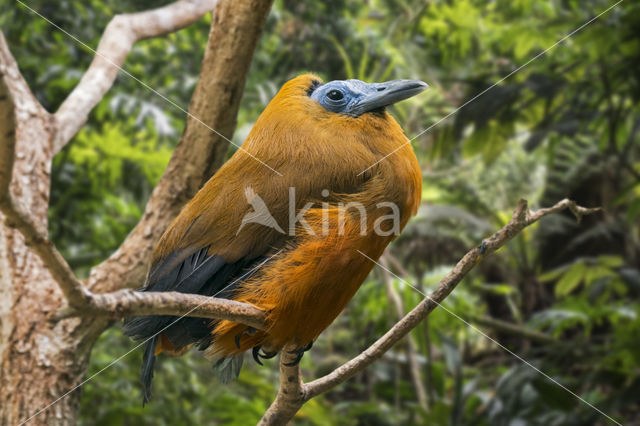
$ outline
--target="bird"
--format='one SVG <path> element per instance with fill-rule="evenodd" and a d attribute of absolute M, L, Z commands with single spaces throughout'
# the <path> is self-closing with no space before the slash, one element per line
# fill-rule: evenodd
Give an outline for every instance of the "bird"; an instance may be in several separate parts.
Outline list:
<path fill-rule="evenodd" d="M 417 211 L 420 202 L 422 181 L 420 166 L 409 140 L 396 120 L 386 111 L 386 107 L 422 92 L 429 86 L 420 80 L 394 80 L 374 84 L 354 79 L 325 81 L 313 74 L 301 74 L 286 82 L 261 113 L 244 142 L 184 207 L 168 227 L 154 248 L 149 272 L 141 292 L 175 291 L 229 299 L 250 304 L 265 312 L 267 328 L 260 330 L 227 320 L 151 315 L 127 317 L 122 332 L 136 340 L 145 340 L 141 376 L 143 405 L 149 401 L 155 360 L 160 353 L 178 357 L 195 346 L 212 361 L 225 384 L 239 375 L 244 352 L 250 351 L 257 363 L 273 357 L 285 347 L 295 347 L 293 365 L 297 364 L 316 339 L 337 317 L 364 281 L 383 251 Z"/>

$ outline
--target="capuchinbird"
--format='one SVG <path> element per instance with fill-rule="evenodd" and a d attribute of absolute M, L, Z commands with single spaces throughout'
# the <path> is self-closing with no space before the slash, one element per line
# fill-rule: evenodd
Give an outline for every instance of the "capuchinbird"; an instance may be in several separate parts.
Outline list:
<path fill-rule="evenodd" d="M 239 374 L 243 352 L 252 349 L 254 360 L 273 357 L 286 345 L 297 347 L 295 363 L 345 307 L 375 264 L 369 259 L 378 259 L 387 246 L 417 211 L 421 192 L 421 171 L 412 148 L 398 123 L 385 110 L 386 106 L 413 96 L 424 90 L 428 84 L 414 80 L 395 80 L 382 83 L 367 83 L 357 80 L 323 82 L 317 76 L 305 74 L 288 81 L 265 108 L 244 143 L 186 205 L 164 233 L 154 250 L 150 270 L 142 291 L 174 291 L 226 298 L 254 305 L 267 313 L 267 329 L 259 330 L 226 320 L 164 316 L 137 316 L 125 320 L 124 333 L 136 339 L 146 339 L 142 367 L 143 403 L 149 400 L 155 358 L 161 351 L 173 356 L 181 355 L 194 345 L 214 361 L 224 382 Z"/>

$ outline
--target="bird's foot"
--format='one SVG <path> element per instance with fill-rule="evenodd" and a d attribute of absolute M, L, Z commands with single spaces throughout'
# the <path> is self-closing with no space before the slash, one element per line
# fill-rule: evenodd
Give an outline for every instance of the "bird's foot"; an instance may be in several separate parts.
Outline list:
<path fill-rule="evenodd" d="M 305 352 L 311 349 L 313 345 L 313 341 L 310 342 L 310 343 L 303 347 L 287 352 L 292 355 L 296 355 L 295 359 L 293 361 L 284 364 L 285 366 L 292 367 L 298 365 L 302 358 Z"/>
<path fill-rule="evenodd" d="M 261 347 L 263 346 L 260 345 L 253 347 L 252 352 L 253 359 L 254 359 L 256 363 L 262 366 L 263 364 L 260 359 L 270 359 L 276 356 L 278 352 L 270 352 L 262 351 L 262 353 L 260 353 Z"/>
<path fill-rule="evenodd" d="M 240 350 L 241 349 L 240 342 L 241 338 L 246 335 L 253 336 L 257 331 L 255 328 L 251 327 L 247 327 L 246 329 L 239 333 L 235 336 L 235 343 L 236 347 Z"/>

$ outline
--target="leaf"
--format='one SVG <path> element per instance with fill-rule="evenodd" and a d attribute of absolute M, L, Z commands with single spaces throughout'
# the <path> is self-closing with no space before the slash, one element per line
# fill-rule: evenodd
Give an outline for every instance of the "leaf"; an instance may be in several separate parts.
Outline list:
<path fill-rule="evenodd" d="M 493 293 L 499 295 L 509 295 L 514 293 L 515 292 L 514 288 L 507 284 L 497 284 L 499 285 L 494 285 L 488 286 L 489 290 Z"/>
<path fill-rule="evenodd" d="M 545 378 L 540 377 L 536 377 L 532 382 L 533 387 L 537 390 L 542 400 L 548 404 L 558 409 L 565 410 L 569 410 L 575 406 L 575 398 L 570 394 L 556 384 L 551 382 Z"/>
<path fill-rule="evenodd" d="M 623 265 L 623 261 L 622 257 L 618 256 L 610 255 L 603 255 L 597 257 L 598 263 L 599 263 L 607 267 L 612 268 L 617 268 Z"/>
<path fill-rule="evenodd" d="M 615 276 L 616 274 L 611 270 L 605 267 L 598 265 L 590 266 L 585 268 L 584 280 L 586 286 L 590 286 L 594 282 L 600 279 Z"/>
<path fill-rule="evenodd" d="M 539 281 L 544 282 L 549 282 L 553 281 L 557 279 L 566 271 L 568 267 L 567 266 L 564 266 L 557 268 L 543 274 L 538 277 Z"/>
<path fill-rule="evenodd" d="M 331 42 L 344 62 L 346 76 L 350 79 L 352 78 L 356 78 L 351 60 L 350 61 L 349 55 L 338 39 L 334 36 L 330 36 L 329 38 Z"/>
<path fill-rule="evenodd" d="M 581 283 L 584 278 L 586 272 L 586 268 L 583 261 L 577 261 L 572 265 L 556 284 L 555 291 L 555 296 L 566 296 L 572 291 Z"/>
<path fill-rule="evenodd" d="M 622 280 L 617 279 L 612 281 L 610 285 L 614 292 L 619 296 L 625 295 L 628 292 L 627 287 L 625 284 Z"/>
<path fill-rule="evenodd" d="M 627 215 L 627 219 L 629 223 L 637 223 L 638 219 L 640 215 L 640 198 L 639 198 L 632 201 L 629 206 Z"/>

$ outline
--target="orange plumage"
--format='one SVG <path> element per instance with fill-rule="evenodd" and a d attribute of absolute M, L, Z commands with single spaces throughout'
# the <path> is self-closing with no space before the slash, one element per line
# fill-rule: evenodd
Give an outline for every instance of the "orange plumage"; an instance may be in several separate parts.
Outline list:
<path fill-rule="evenodd" d="M 303 348 L 314 341 L 343 309 L 374 266 L 361 252 L 374 259 L 378 258 L 397 232 L 417 210 L 421 192 L 421 176 L 418 162 L 400 126 L 383 108 L 390 100 L 403 99 L 424 89 L 424 83 L 399 81 L 369 85 L 352 80 L 322 84 L 318 77 L 307 74 L 294 78 L 285 84 L 260 116 L 243 145 L 200 190 L 170 225 L 154 251 L 152 266 L 144 291 L 180 291 L 221 296 L 252 304 L 268 312 L 268 329 L 263 331 L 247 330 L 247 326 L 227 321 L 204 322 L 198 319 L 182 319 L 178 325 L 171 325 L 153 344 L 152 353 L 165 349 L 175 353 L 192 344 L 197 344 L 213 359 L 222 359 L 238 355 L 249 349 L 261 347 L 266 353 L 274 353 L 290 342 Z M 127 321 L 124 332 L 138 339 L 158 333 L 158 317 L 139 317 Z M 256 221 L 242 222 L 254 210 L 247 197 L 249 193 L 258 195 L 281 229 Z M 171 331 L 180 324 L 192 334 L 191 340 Z M 307 226 L 290 218 L 302 211 Z M 295 190 L 295 206 L 290 206 L 290 187 Z M 264 166 L 256 158 L 278 171 L 279 175 Z M 145 362 L 153 362 L 151 355 L 145 354 Z M 398 216 L 396 224 L 390 218 L 394 212 Z"/>

